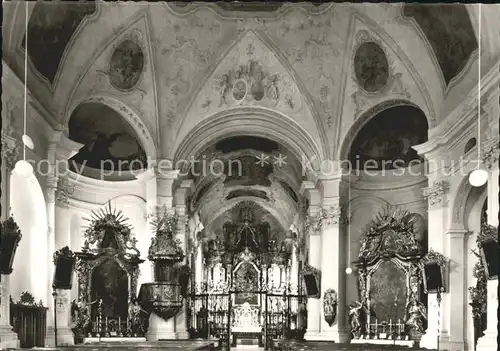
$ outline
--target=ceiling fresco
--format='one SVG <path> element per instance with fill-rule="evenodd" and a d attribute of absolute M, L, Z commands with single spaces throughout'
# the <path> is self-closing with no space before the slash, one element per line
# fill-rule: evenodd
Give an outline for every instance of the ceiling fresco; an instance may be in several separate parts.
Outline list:
<path fill-rule="evenodd" d="M 370 170 L 394 169 L 408 166 L 410 162 L 419 162 L 423 160 L 412 147 L 427 141 L 427 134 L 428 126 L 426 117 L 422 111 L 412 106 L 397 106 L 385 110 L 379 113 L 366 123 L 358 133 L 353 142 L 349 154 L 349 159 L 354 169 L 361 169 L 365 166 Z"/>
<path fill-rule="evenodd" d="M 59 2 L 55 3 L 51 2 L 37 2 L 34 6 L 28 25 L 28 53 L 31 60 L 38 72 L 46 78 L 52 84 L 56 76 L 58 68 L 66 47 L 70 41 L 74 33 L 84 18 L 95 13 L 97 8 L 95 2 Z M 25 48 L 25 36 L 22 42 L 22 47 Z"/>
<path fill-rule="evenodd" d="M 404 4 L 403 13 L 406 17 L 413 17 L 417 22 L 426 36 L 433 49 L 443 74 L 446 85 L 464 69 L 472 53 L 476 50 L 478 46 L 475 34 L 469 15 L 465 6 L 460 4 L 435 4 L 431 6 L 419 4 Z"/>
<path fill-rule="evenodd" d="M 117 170 L 126 171 L 147 168 L 147 161 L 145 152 L 134 132 L 131 126 L 116 112 L 110 108 L 104 105 L 96 103 L 86 103 L 78 107 L 72 115 L 69 122 L 69 138 L 74 141 L 85 145 L 72 159 L 77 163 L 84 166 L 96 169 Z"/>
<path fill-rule="evenodd" d="M 357 81 L 361 88 L 368 92 L 376 92 L 385 87 L 389 79 L 389 67 L 387 59 L 383 50 L 376 42 L 366 42 L 361 44 L 356 51 L 354 59 L 354 68 Z"/>
<path fill-rule="evenodd" d="M 132 89 L 138 82 L 144 67 L 144 54 L 140 46 L 134 41 L 127 39 L 120 43 L 116 48 L 112 55 L 110 62 L 110 69 L 109 74 L 111 83 L 116 89 L 127 90 Z"/>

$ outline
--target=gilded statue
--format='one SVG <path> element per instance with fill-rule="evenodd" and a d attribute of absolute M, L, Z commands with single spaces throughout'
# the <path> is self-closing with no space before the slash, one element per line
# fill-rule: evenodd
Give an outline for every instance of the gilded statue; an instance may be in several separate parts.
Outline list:
<path fill-rule="evenodd" d="M 350 330 L 354 338 L 359 338 L 363 335 L 367 312 L 367 309 L 363 302 L 355 301 L 349 306 L 349 316 Z"/>
<path fill-rule="evenodd" d="M 412 339 L 416 339 L 421 337 L 421 335 L 425 332 L 423 324 L 423 320 L 427 318 L 427 312 L 425 306 L 416 298 L 415 294 L 411 294 L 411 295 L 406 308 L 408 317 L 406 323 L 405 323 L 408 329 L 408 331 Z"/>
<path fill-rule="evenodd" d="M 137 299 L 133 299 L 128 309 L 128 319 L 127 328 L 130 336 L 136 336 L 144 333 L 144 330 L 141 319 L 141 312 L 148 313 L 142 309 L 139 304 Z"/>

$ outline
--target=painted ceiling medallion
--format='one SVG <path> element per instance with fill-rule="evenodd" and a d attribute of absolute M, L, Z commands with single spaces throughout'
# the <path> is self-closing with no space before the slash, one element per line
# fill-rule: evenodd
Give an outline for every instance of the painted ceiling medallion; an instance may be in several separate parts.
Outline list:
<path fill-rule="evenodd" d="M 368 92 L 376 92 L 382 90 L 388 82 L 389 76 L 389 65 L 385 54 L 382 48 L 376 43 L 372 41 L 364 42 L 357 48 L 354 59 L 354 65 L 355 75 L 358 83 L 361 88 Z"/>
<path fill-rule="evenodd" d="M 109 76 L 111 84 L 116 88 L 122 90 L 128 90 L 133 88 L 138 82 L 141 74 L 144 68 L 144 54 L 140 46 L 132 40 L 126 39 L 119 44 L 115 49 L 113 53 L 110 61 Z"/>

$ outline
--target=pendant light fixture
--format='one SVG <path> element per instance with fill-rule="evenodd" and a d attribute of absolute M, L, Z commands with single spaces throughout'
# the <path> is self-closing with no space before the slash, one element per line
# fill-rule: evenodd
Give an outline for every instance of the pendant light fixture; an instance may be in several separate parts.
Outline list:
<path fill-rule="evenodd" d="M 481 4 L 478 4 L 479 8 L 478 15 L 479 19 L 478 38 L 478 98 L 477 125 L 478 123 L 477 130 L 478 139 L 477 148 L 478 153 L 477 158 L 477 168 L 469 174 L 469 182 L 472 186 L 477 187 L 481 187 L 487 182 L 488 178 L 488 172 L 480 167 L 481 155 Z"/>
<path fill-rule="evenodd" d="M 28 11 L 28 2 L 25 2 L 25 51 L 24 74 L 24 127 L 22 139 L 23 145 L 23 159 L 18 161 L 15 165 L 14 172 L 19 175 L 24 177 L 28 177 L 33 174 L 33 167 L 26 159 L 26 147 L 32 150 L 34 148 L 34 144 L 31 138 L 26 134 L 27 128 L 27 90 L 28 64 L 27 66 L 28 58 L 28 18 L 29 20 Z"/>

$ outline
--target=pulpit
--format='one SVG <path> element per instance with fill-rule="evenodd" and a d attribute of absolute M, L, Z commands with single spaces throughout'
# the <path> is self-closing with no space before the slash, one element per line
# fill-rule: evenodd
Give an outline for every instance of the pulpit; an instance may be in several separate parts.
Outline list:
<path fill-rule="evenodd" d="M 78 276 L 78 302 L 74 301 L 72 310 L 75 335 L 87 337 L 115 337 L 132 336 L 130 321 L 130 307 L 136 299 L 136 295 L 139 272 L 139 265 L 144 262 L 135 246 L 136 240 L 131 237 L 131 230 L 121 212 L 116 212 L 109 207 L 104 211 L 96 212 L 84 234 L 85 242 L 81 252 L 76 253 L 77 259 L 76 269 Z"/>
<path fill-rule="evenodd" d="M 148 259 L 154 264 L 154 282 L 146 283 L 142 284 L 139 294 L 139 302 L 141 306 L 148 314 L 152 320 L 150 334 L 147 340 L 156 340 L 160 338 L 171 338 L 174 331 L 172 318 L 178 314 L 184 305 L 184 299 L 187 293 L 187 289 L 190 273 L 189 267 L 182 264 L 185 256 L 179 240 L 175 238 L 175 230 L 177 223 L 177 218 L 176 214 L 167 210 L 166 207 L 161 208 L 159 207 L 153 215 L 154 217 L 151 223 L 156 234 L 152 239 L 148 254 Z"/>

